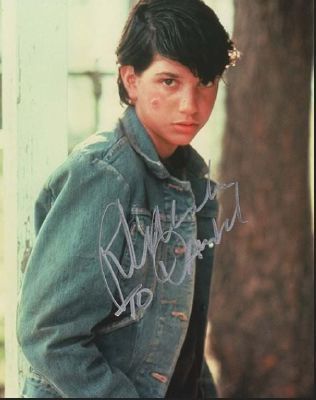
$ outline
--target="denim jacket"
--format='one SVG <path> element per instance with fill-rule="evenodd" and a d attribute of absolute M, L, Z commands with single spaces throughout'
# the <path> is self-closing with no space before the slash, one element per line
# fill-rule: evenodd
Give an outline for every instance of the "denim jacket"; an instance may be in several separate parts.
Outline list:
<path fill-rule="evenodd" d="M 213 253 L 212 245 L 195 252 L 197 244 L 213 236 L 212 220 L 217 214 L 217 201 L 211 199 L 198 211 L 195 206 L 203 203 L 210 182 L 205 176 L 208 169 L 201 157 L 190 146 L 182 180 L 172 176 L 159 158 L 152 142 L 136 115 L 134 108 L 129 106 L 113 132 L 95 134 L 77 147 L 63 164 L 50 176 L 38 197 L 35 207 L 35 226 L 37 238 L 29 260 L 22 286 L 17 317 L 17 337 L 23 352 L 30 365 L 30 374 L 26 378 L 22 396 L 47 398 L 68 397 L 136 398 L 140 397 L 155 398 L 165 397 L 169 386 L 185 385 L 186 378 L 182 371 L 198 383 L 203 357 L 203 347 Z"/>

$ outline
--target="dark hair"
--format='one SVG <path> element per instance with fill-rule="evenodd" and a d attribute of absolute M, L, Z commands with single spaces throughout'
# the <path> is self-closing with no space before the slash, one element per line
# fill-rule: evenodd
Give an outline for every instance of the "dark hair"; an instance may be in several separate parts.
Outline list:
<path fill-rule="evenodd" d="M 131 11 L 125 26 L 116 52 L 118 65 L 132 65 L 137 73 L 145 71 L 151 63 L 156 53 L 180 63 L 188 67 L 194 75 L 199 77 L 203 84 L 212 81 L 223 73 L 230 60 L 228 51 L 233 49 L 233 43 L 214 12 L 202 0 L 140 0 Z M 122 102 L 128 104 L 129 100 L 128 94 L 119 75 L 118 80 L 119 94 Z"/>

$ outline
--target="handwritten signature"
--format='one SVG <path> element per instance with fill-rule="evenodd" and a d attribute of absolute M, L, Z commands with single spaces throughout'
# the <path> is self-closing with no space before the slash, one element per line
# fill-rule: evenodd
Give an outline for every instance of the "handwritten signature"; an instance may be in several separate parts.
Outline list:
<path fill-rule="evenodd" d="M 163 229 L 159 207 L 154 208 L 151 224 L 145 227 L 141 259 L 137 261 L 131 234 L 122 205 L 119 200 L 107 205 L 102 216 L 99 238 L 99 252 L 100 266 L 107 290 L 117 310 L 114 315 L 119 316 L 125 311 L 129 304 L 132 319 L 137 319 L 136 309 L 141 309 L 145 310 L 151 303 L 153 299 L 153 292 L 147 288 L 143 288 L 141 284 L 137 285 L 127 296 L 123 294 L 118 277 L 115 272 L 115 267 L 122 279 L 131 279 L 135 270 L 141 269 L 147 261 L 147 256 L 151 258 L 157 280 L 162 283 L 169 282 L 174 285 L 179 286 L 184 280 L 186 276 L 191 274 L 196 257 L 203 258 L 202 252 L 206 246 L 212 247 L 221 243 L 223 232 L 231 231 L 236 221 L 246 223 L 241 213 L 238 181 L 227 184 L 217 184 L 213 189 L 208 178 L 204 200 L 199 206 L 195 205 L 187 209 L 176 223 L 176 201 L 172 201 L 171 214 L 171 221 L 167 229 Z M 235 201 L 235 208 L 231 218 L 226 218 L 219 228 L 216 219 L 212 218 L 214 236 L 208 239 L 200 240 L 192 238 L 187 242 L 176 230 L 183 222 L 189 214 L 194 215 L 204 207 L 208 200 L 213 200 L 219 191 L 234 187 Z M 184 266 L 182 274 L 178 280 L 171 279 L 178 263 L 175 256 L 169 271 L 164 262 L 156 259 L 157 250 L 160 243 L 169 243 L 172 237 L 176 237 L 184 249 Z M 116 238 L 122 229 L 130 258 L 130 264 L 127 273 L 123 268 L 118 258 L 111 249 Z M 102 233 L 106 215 L 115 211 L 119 213 L 119 222 L 111 239 L 106 246 L 102 245 L 103 238 Z M 110 286 L 105 272 L 105 268 L 110 272 L 119 300 L 115 298 Z"/>

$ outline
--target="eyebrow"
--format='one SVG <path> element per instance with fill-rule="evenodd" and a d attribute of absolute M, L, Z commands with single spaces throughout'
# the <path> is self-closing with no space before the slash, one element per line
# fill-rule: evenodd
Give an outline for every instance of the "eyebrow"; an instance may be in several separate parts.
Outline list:
<path fill-rule="evenodd" d="M 177 78 L 181 77 L 177 74 L 169 72 L 159 72 L 161 73 L 156 73 L 156 76 L 167 76 L 171 78 Z"/>

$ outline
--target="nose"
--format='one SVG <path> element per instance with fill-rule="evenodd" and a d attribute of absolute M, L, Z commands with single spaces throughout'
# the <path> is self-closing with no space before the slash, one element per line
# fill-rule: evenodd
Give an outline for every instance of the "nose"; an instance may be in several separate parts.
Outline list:
<path fill-rule="evenodd" d="M 197 112 L 197 96 L 193 88 L 189 88 L 181 93 L 180 104 L 179 111 L 182 113 L 186 114 L 191 115 Z"/>

